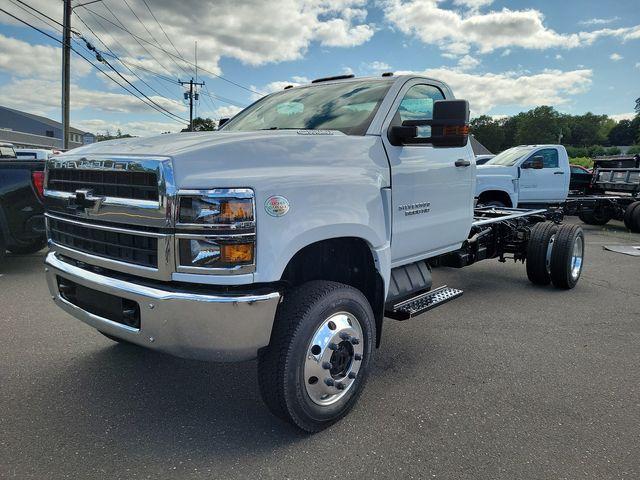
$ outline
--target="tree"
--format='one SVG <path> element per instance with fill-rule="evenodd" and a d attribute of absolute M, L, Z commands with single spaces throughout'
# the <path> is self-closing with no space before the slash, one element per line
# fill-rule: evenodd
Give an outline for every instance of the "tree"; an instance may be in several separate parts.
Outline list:
<path fill-rule="evenodd" d="M 610 130 L 615 126 L 615 122 L 610 119 L 605 115 L 597 115 L 590 112 L 586 114 L 573 116 L 567 115 L 566 119 L 568 130 L 571 133 L 563 139 L 565 143 L 576 146 L 587 146 L 597 144 L 603 144 L 608 142 L 607 136 Z"/>
<path fill-rule="evenodd" d="M 640 115 L 640 97 L 634 102 L 636 103 L 635 108 L 636 113 Z"/>
<path fill-rule="evenodd" d="M 553 107 L 547 106 L 541 106 L 524 113 L 517 123 L 515 138 L 515 144 L 548 144 L 557 143 L 562 132 L 562 124 L 560 115 Z"/>
<path fill-rule="evenodd" d="M 608 140 L 611 145 L 616 145 L 625 146 L 634 144 L 636 135 L 637 132 L 632 129 L 632 120 L 623 119 L 616 124 L 616 126 L 611 129 L 608 135 Z"/>
<path fill-rule="evenodd" d="M 203 131 L 212 131 L 216 129 L 216 124 L 214 120 L 206 118 L 197 117 L 193 119 L 193 130 L 198 132 Z M 183 133 L 189 131 L 188 128 L 182 130 Z"/>
<path fill-rule="evenodd" d="M 483 115 L 474 119 L 470 123 L 470 130 L 477 140 L 492 152 L 500 152 L 505 141 L 505 133 L 500 120 L 496 120 L 487 115 Z"/>

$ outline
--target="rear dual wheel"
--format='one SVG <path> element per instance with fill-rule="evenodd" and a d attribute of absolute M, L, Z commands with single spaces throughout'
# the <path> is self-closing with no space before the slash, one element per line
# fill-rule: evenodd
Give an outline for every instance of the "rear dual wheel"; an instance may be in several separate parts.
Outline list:
<path fill-rule="evenodd" d="M 375 334 L 375 319 L 368 301 L 361 292 L 349 286 L 330 281 L 313 281 L 296 288 L 287 294 L 278 309 L 270 344 L 258 354 L 258 377 L 261 394 L 266 405 L 273 414 L 308 432 L 316 432 L 328 427 L 346 415 L 353 407 L 365 385 L 368 369 L 371 364 Z"/>
<path fill-rule="evenodd" d="M 596 225 L 601 226 L 607 224 L 613 217 L 612 213 L 608 209 L 599 208 L 592 211 L 579 212 L 578 216 L 583 223 L 591 225 Z"/>
<path fill-rule="evenodd" d="M 571 289 L 578 283 L 582 271 L 584 258 L 584 235 L 582 229 L 576 225 L 557 225 L 552 222 L 543 222 L 535 225 L 532 229 L 527 251 L 527 274 L 530 281 L 538 285 L 547 285 L 552 282 L 556 288 Z"/>
<path fill-rule="evenodd" d="M 640 201 L 636 201 L 628 205 L 625 211 L 624 218 L 624 223 L 627 229 L 634 233 L 640 233 Z"/>

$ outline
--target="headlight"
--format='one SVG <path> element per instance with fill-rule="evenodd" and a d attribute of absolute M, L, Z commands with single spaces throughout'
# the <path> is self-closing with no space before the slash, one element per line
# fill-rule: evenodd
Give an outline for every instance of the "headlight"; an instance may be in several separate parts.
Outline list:
<path fill-rule="evenodd" d="M 222 240 L 203 238 L 179 238 L 180 265 L 186 267 L 213 268 L 233 268 L 245 265 L 249 265 L 253 264 L 254 256 L 254 241 L 242 243 L 228 243 Z"/>
<path fill-rule="evenodd" d="M 177 228 L 178 272 L 206 273 L 206 269 L 216 269 L 220 273 L 242 273 L 254 271 L 255 257 L 255 224 L 254 197 L 252 189 L 218 189 L 207 191 L 185 191 L 179 192 Z"/>
<path fill-rule="evenodd" d="M 240 228 L 254 221 L 254 203 L 252 195 L 247 193 L 246 189 L 237 189 L 235 190 L 226 190 L 224 197 L 214 191 L 205 195 L 193 196 L 181 196 L 180 199 L 178 220 L 180 224 L 203 225 L 228 225 L 236 228 Z"/>

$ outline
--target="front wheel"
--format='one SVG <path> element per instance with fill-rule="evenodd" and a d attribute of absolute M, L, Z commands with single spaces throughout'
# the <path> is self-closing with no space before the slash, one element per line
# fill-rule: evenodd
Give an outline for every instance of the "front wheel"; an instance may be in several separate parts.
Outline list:
<path fill-rule="evenodd" d="M 27 243 L 18 245 L 11 245 L 8 249 L 11 253 L 19 255 L 24 255 L 33 254 L 38 252 L 44 248 L 47 244 L 46 238 L 38 238 Z"/>
<path fill-rule="evenodd" d="M 594 211 L 590 211 L 580 212 L 578 215 L 579 219 L 586 224 L 599 226 L 607 224 L 614 216 L 608 210 L 604 209 L 595 209 Z"/>
<path fill-rule="evenodd" d="M 287 293 L 278 309 L 269 346 L 260 351 L 258 362 L 258 379 L 262 398 L 272 413 L 307 432 L 318 432 L 333 424 L 347 414 L 355 404 L 364 387 L 372 358 L 375 335 L 375 319 L 370 305 L 365 296 L 357 289 L 340 283 L 327 281 L 313 281 L 304 284 Z"/>

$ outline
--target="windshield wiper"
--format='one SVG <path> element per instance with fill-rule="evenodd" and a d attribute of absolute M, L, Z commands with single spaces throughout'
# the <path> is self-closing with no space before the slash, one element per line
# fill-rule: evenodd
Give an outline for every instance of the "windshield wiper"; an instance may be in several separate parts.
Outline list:
<path fill-rule="evenodd" d="M 259 129 L 262 130 L 313 130 L 313 129 L 301 127 L 279 127 L 276 126 L 272 127 Z"/>

